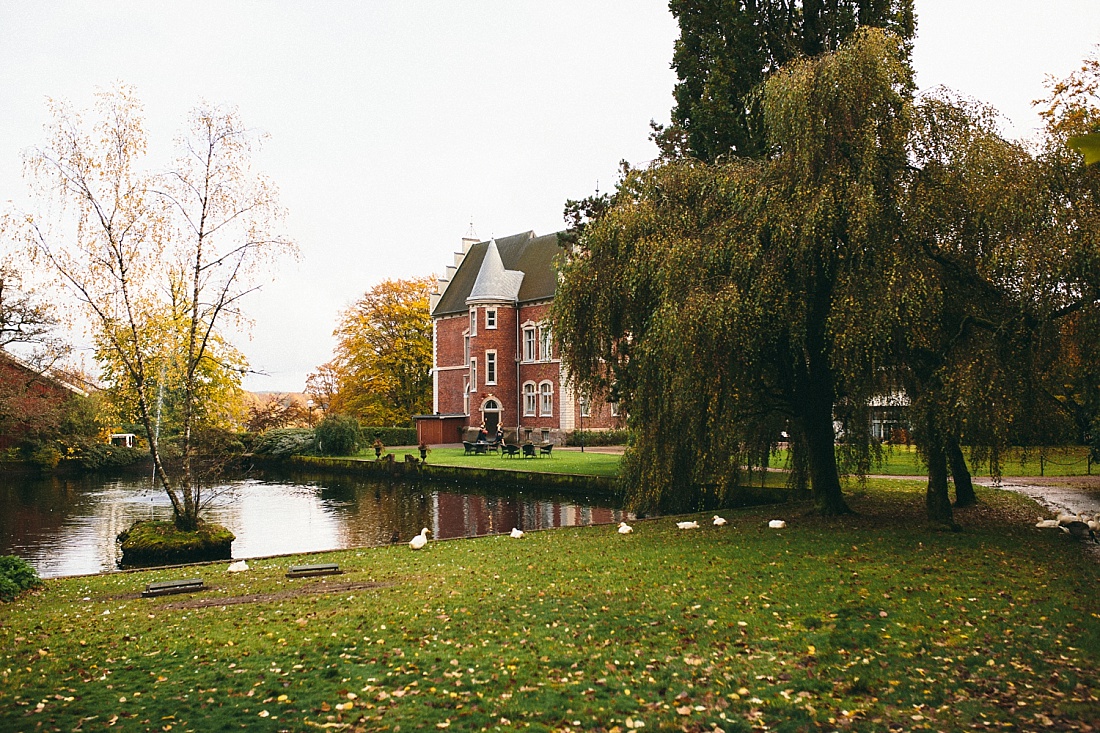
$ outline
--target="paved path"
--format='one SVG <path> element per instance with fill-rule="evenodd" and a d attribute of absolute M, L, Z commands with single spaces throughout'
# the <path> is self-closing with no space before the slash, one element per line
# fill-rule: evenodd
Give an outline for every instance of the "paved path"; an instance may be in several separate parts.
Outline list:
<path fill-rule="evenodd" d="M 1074 479 L 1065 479 L 1034 477 L 1005 477 L 1000 481 L 999 488 L 1010 490 L 1029 496 L 1048 509 L 1054 514 L 1063 511 L 1075 514 L 1084 512 L 1090 514 L 1100 513 L 1100 481 L 1096 481 L 1097 477 L 1078 477 Z M 973 482 L 985 486 L 998 486 L 990 478 L 976 478 Z"/>

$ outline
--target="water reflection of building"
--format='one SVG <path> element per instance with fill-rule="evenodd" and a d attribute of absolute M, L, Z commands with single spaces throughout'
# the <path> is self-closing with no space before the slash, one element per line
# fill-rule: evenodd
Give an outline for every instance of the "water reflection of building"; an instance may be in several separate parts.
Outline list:
<path fill-rule="evenodd" d="M 435 539 L 443 539 L 509 532 L 513 527 L 526 531 L 564 527 L 617 523 L 628 516 L 623 510 L 600 507 L 581 506 L 563 501 L 534 499 L 527 497 L 488 497 L 479 495 L 438 492 L 433 497 L 432 522 Z"/>

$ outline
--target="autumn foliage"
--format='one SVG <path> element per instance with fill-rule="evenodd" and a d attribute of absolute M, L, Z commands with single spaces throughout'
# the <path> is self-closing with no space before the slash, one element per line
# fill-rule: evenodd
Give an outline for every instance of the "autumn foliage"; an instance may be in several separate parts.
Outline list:
<path fill-rule="evenodd" d="M 338 341 L 334 359 L 309 377 L 306 388 L 316 403 L 324 406 L 328 414 L 343 414 L 355 417 L 364 425 L 408 425 L 414 415 L 430 411 L 432 392 L 432 342 L 428 297 L 434 282 L 432 276 L 407 280 L 385 280 L 369 290 L 343 313 L 334 334 Z"/>

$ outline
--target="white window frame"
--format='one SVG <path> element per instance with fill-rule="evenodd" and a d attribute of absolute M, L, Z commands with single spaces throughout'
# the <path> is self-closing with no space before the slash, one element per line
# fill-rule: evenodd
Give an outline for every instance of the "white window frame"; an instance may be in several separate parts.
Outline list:
<path fill-rule="evenodd" d="M 544 381 L 539 384 L 539 417 L 553 417 L 553 402 L 554 396 L 553 383 L 549 381 Z"/>
<path fill-rule="evenodd" d="M 485 325 L 487 330 L 495 330 L 497 327 L 497 309 L 487 307 L 485 310 Z"/>
<path fill-rule="evenodd" d="M 473 393 L 477 391 L 477 377 L 478 373 L 477 366 L 477 357 L 471 357 L 469 362 L 470 376 L 469 392 Z"/>
<path fill-rule="evenodd" d="M 463 380 L 463 397 L 464 405 L 463 403 L 464 414 L 468 416 L 470 413 L 470 395 L 468 375 Z"/>
<path fill-rule="evenodd" d="M 552 358 L 553 348 L 550 327 L 546 325 L 538 327 L 538 347 L 539 353 L 537 358 L 541 361 L 550 361 Z"/>
<path fill-rule="evenodd" d="M 619 417 L 619 404 L 616 400 L 612 402 L 609 402 L 610 416 L 613 417 Z"/>
<path fill-rule="evenodd" d="M 463 361 L 464 363 L 468 363 L 471 355 L 470 340 L 470 336 L 467 330 L 463 335 L 464 350 Z"/>
<path fill-rule="evenodd" d="M 497 354 L 496 350 L 486 350 L 485 355 L 486 366 L 485 385 L 497 385 Z"/>
<path fill-rule="evenodd" d="M 535 417 L 537 414 L 537 408 L 539 400 L 538 386 L 532 380 L 523 384 L 523 393 L 524 417 Z"/>
<path fill-rule="evenodd" d="M 477 336 L 477 306 L 470 308 L 469 329 L 469 336 Z"/>
<path fill-rule="evenodd" d="M 523 330 L 523 362 L 532 362 L 536 360 L 537 354 L 537 346 L 538 344 L 535 326 L 525 326 Z"/>

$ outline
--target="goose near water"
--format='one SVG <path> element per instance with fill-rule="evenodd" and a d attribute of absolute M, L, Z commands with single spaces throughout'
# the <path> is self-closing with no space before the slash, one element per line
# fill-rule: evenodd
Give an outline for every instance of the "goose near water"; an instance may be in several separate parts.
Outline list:
<path fill-rule="evenodd" d="M 633 532 L 633 528 L 624 521 L 621 521 L 618 528 L 618 533 L 623 534 L 628 534 Z"/>

